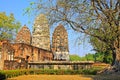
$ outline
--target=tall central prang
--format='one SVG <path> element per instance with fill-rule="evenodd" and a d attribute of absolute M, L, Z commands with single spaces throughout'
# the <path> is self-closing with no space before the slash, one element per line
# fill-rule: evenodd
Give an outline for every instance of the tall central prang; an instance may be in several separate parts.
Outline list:
<path fill-rule="evenodd" d="M 33 46 L 41 48 L 46 50 L 50 50 L 50 35 L 48 21 L 45 15 L 44 14 L 40 14 L 40 15 L 36 17 L 36 19 L 34 23 L 33 30 L 32 40 L 32 44 Z"/>

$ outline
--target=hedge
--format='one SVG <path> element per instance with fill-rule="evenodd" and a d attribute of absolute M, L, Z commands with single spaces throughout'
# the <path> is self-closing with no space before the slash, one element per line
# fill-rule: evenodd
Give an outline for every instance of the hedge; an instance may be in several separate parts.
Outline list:
<path fill-rule="evenodd" d="M 95 75 L 96 74 L 98 70 L 96 69 L 89 69 L 75 70 L 60 70 L 46 69 L 23 69 L 21 70 L 6 70 L 0 71 L 0 80 L 3 80 L 7 78 L 16 77 L 22 75 L 31 75 L 38 74 L 36 75 L 41 74 L 55 75 L 71 75 L 84 74 Z"/>

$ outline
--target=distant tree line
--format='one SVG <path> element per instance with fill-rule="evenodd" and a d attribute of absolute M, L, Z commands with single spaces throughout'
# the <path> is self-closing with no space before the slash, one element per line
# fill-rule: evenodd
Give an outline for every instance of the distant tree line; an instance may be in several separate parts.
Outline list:
<path fill-rule="evenodd" d="M 112 55 L 111 54 L 101 53 L 97 53 L 93 54 L 89 53 L 84 56 L 82 56 L 82 57 L 76 54 L 74 54 L 70 55 L 70 61 L 92 61 L 99 62 L 110 63 L 111 65 L 113 58 L 112 60 Z"/>

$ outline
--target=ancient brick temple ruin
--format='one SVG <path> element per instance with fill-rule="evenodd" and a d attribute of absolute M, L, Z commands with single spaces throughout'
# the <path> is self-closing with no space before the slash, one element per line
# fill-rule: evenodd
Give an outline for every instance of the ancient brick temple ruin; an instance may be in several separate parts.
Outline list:
<path fill-rule="evenodd" d="M 48 23 L 48 20 L 47 20 L 45 15 L 44 14 L 40 14 L 36 19 L 34 23 L 32 37 L 32 45 L 46 50 L 50 50 L 50 35 Z"/>
<path fill-rule="evenodd" d="M 55 30 L 53 34 L 52 41 L 52 45 L 50 48 L 50 33 L 47 19 L 46 19 L 45 15 L 41 14 L 40 15 L 36 17 L 33 28 L 33 30 L 32 35 L 28 27 L 27 26 L 23 26 L 19 31 L 16 37 L 16 39 L 14 43 L 7 40 L 4 40 L 0 41 L 0 69 L 14 69 L 25 68 L 29 67 L 26 65 L 30 62 L 35 62 L 59 60 L 59 61 L 64 60 L 64 61 L 69 60 L 69 56 L 68 41 L 68 36 L 67 32 L 63 26 L 64 25 L 59 25 Z"/>
<path fill-rule="evenodd" d="M 54 55 L 54 59 L 57 60 L 69 60 L 69 56 L 68 43 L 68 36 L 67 32 L 63 26 L 64 25 L 59 24 L 61 25 L 57 26 L 57 28 L 55 28 L 52 38 L 52 51 Z"/>
<path fill-rule="evenodd" d="M 18 33 L 16 37 L 16 43 L 22 43 L 29 44 L 30 46 L 31 42 L 31 35 L 30 31 L 26 25 L 22 27 L 22 28 Z"/>
<path fill-rule="evenodd" d="M 30 42 L 31 42 L 31 38 L 29 30 L 26 26 L 25 26 L 24 25 L 18 34 L 16 38 L 16 42 L 14 43 L 12 43 L 7 40 L 0 41 L 0 47 L 1 45 L 0 52 L 0 60 L 1 66 L 0 64 L 0 69 L 16 69 L 23 68 L 27 68 L 27 63 L 32 62 L 45 61 L 49 61 L 53 60 L 53 55 L 51 51 L 47 50 L 34 46 L 32 46 Z M 29 36 L 26 36 L 27 35 Z"/>

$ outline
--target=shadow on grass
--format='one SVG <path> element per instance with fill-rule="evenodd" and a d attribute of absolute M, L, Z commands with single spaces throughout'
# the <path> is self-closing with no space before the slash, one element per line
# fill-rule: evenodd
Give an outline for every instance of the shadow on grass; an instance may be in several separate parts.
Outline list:
<path fill-rule="evenodd" d="M 101 74 L 103 75 L 84 75 L 84 77 L 88 77 L 93 79 L 91 80 L 120 80 L 120 75 L 110 74 L 105 75 Z"/>

